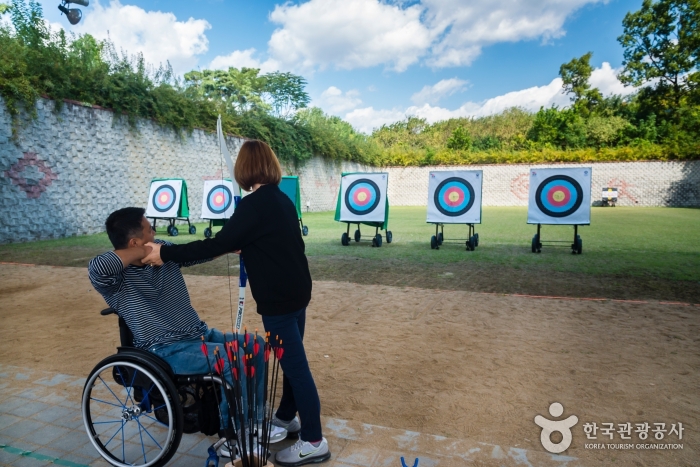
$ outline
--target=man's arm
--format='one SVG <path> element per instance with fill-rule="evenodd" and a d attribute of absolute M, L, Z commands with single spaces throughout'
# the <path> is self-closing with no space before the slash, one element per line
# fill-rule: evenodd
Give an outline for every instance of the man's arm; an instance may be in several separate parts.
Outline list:
<path fill-rule="evenodd" d="M 122 285 L 123 279 L 122 271 L 130 264 L 143 265 L 140 260 L 150 252 L 152 248 L 145 246 L 140 247 L 135 247 L 107 252 L 92 259 L 88 266 L 88 270 L 89 278 L 94 288 L 106 298 L 119 291 Z"/>

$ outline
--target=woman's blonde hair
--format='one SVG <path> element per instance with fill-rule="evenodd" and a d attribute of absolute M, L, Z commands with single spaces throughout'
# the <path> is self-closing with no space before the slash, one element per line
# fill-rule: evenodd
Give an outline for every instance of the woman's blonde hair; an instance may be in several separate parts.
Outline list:
<path fill-rule="evenodd" d="M 237 157 L 234 169 L 234 176 L 237 183 L 246 191 L 251 191 L 254 184 L 273 184 L 277 185 L 281 182 L 282 171 L 278 160 L 272 149 L 264 142 L 257 140 L 248 140 L 242 146 Z"/>

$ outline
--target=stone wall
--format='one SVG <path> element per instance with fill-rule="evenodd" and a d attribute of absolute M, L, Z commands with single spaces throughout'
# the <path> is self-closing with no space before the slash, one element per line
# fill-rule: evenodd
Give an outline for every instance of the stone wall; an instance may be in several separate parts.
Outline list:
<path fill-rule="evenodd" d="M 670 206 L 681 207 L 700 206 L 700 161 L 689 162 L 627 162 L 578 164 L 492 165 L 461 167 L 410 167 L 402 168 L 394 167 L 389 169 L 389 198 L 392 205 L 404 205 L 408 206 L 427 205 L 428 189 L 428 173 L 432 170 L 453 170 L 458 169 L 483 170 L 483 206 L 526 206 L 528 202 L 529 176 L 528 168 L 576 167 L 592 167 L 592 200 L 594 204 L 600 204 L 602 187 L 618 187 L 618 206 Z"/>
<path fill-rule="evenodd" d="M 52 101 L 38 100 L 36 119 L 23 118 L 14 139 L 9 115 L 0 99 L 0 243 L 103 232 L 103 223 L 109 213 L 123 206 L 145 206 L 151 179 L 159 177 L 179 177 L 187 180 L 191 220 L 200 221 L 203 180 L 221 178 L 221 170 L 228 170 L 220 157 L 215 133 L 201 130 L 180 134 L 147 120 L 141 121 L 134 130 L 110 111 L 66 103 L 57 114 Z M 593 168 L 593 200 L 604 186 L 618 186 L 621 205 L 656 206 L 700 206 L 700 162 L 585 163 Z M 456 167 L 373 168 L 346 162 L 330 162 L 316 156 L 299 169 L 285 166 L 285 173 L 300 176 L 303 210 L 318 211 L 334 211 L 342 172 L 363 171 L 385 171 L 389 173 L 389 199 L 393 206 L 427 205 L 428 172 Z M 468 168 L 484 170 L 484 206 L 527 205 L 528 165 L 487 165 Z M 228 137 L 227 144 L 234 157 L 243 142 L 243 138 Z"/>

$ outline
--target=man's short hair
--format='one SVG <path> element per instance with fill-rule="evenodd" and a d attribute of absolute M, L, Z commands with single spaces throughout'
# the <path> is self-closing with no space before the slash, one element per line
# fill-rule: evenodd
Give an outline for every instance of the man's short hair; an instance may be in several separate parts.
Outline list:
<path fill-rule="evenodd" d="M 244 143 L 239 151 L 234 168 L 234 176 L 237 183 L 246 191 L 251 191 L 253 185 L 258 184 L 273 184 L 277 185 L 281 182 L 282 171 L 278 160 L 274 152 L 265 142 L 257 140 L 249 140 Z"/>
<path fill-rule="evenodd" d="M 143 229 L 142 222 L 145 211 L 145 209 L 138 207 L 126 207 L 113 212 L 110 214 L 105 223 L 106 230 L 109 238 L 112 244 L 115 249 L 122 249 L 126 248 L 130 239 L 136 237 L 141 238 Z"/>

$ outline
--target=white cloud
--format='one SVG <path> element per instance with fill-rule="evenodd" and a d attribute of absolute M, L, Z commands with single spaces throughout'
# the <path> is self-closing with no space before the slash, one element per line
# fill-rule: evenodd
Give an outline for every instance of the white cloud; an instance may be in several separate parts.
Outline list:
<path fill-rule="evenodd" d="M 93 0 L 89 11 L 84 11 L 83 20 L 76 26 L 71 27 L 70 31 L 78 33 L 88 33 L 99 39 L 111 38 L 118 50 L 122 49 L 131 54 L 141 52 L 147 62 L 154 64 L 170 62 L 176 73 L 184 73 L 196 67 L 199 56 L 208 50 L 208 41 L 205 32 L 212 27 L 206 20 L 190 18 L 180 22 L 172 12 L 148 11 L 134 5 L 122 5 L 119 0 L 112 0 L 105 6 L 97 0 Z"/>
<path fill-rule="evenodd" d="M 624 86 L 617 78 L 617 75 L 623 70 L 619 69 L 612 69 L 611 65 L 607 62 L 604 62 L 601 67 L 594 70 L 591 75 L 589 82 L 591 86 L 599 89 L 603 95 L 619 94 L 624 96 L 634 92 L 636 88 Z"/>
<path fill-rule="evenodd" d="M 215 57 L 209 66 L 212 69 L 228 69 L 229 67 L 240 68 L 246 67 L 249 68 L 256 68 L 260 69 L 262 74 L 278 71 L 279 67 L 278 63 L 274 60 L 270 59 L 262 61 L 252 56 L 256 53 L 256 49 L 251 48 L 241 51 L 242 50 L 237 50 L 228 55 Z"/>
<path fill-rule="evenodd" d="M 324 108 L 324 111 L 332 114 L 336 114 L 354 109 L 360 105 L 362 101 L 359 97 L 359 91 L 355 90 L 350 90 L 344 93 L 339 88 L 332 86 L 322 92 L 319 102 L 312 104 Z"/>
<path fill-rule="evenodd" d="M 565 35 L 563 27 L 565 20 L 574 12 L 585 4 L 606 2 L 608 0 L 478 0 L 467 2 L 460 0 L 422 0 L 426 13 L 424 22 L 431 30 L 443 33 L 433 46 L 427 62 L 432 67 L 460 66 L 469 65 L 479 54 L 483 46 L 496 43 L 538 39 L 545 41 Z"/>
<path fill-rule="evenodd" d="M 368 107 L 354 110 L 345 115 L 344 119 L 352 125 L 356 130 L 366 133 L 371 133 L 373 129 L 378 128 L 382 125 L 395 122 L 403 119 L 406 115 L 405 111 L 398 109 L 384 109 L 376 110 L 372 107 Z"/>
<path fill-rule="evenodd" d="M 594 3 L 604 3 L 609 0 L 475 0 L 468 2 L 461 0 L 423 0 L 419 2 L 372 0 L 309 0 L 298 4 L 288 3 L 277 5 L 270 15 L 270 20 L 279 25 L 268 42 L 268 55 L 287 68 L 305 72 L 332 67 L 340 69 L 354 69 L 380 65 L 399 72 L 405 71 L 409 66 L 421 62 L 437 68 L 469 65 L 481 52 L 483 47 L 496 43 L 538 39 L 544 41 L 563 36 L 565 32 L 563 26 L 569 16 L 584 5 Z"/>
<path fill-rule="evenodd" d="M 467 101 L 458 108 L 453 110 L 428 104 L 410 106 L 406 109 L 376 110 L 372 107 L 356 109 L 346 115 L 345 119 L 360 131 L 368 133 L 384 124 L 391 123 L 409 116 L 415 116 L 426 119 L 430 123 L 451 118 L 466 117 L 480 117 L 499 113 L 511 107 L 519 107 L 532 112 L 555 105 L 559 107 L 565 107 L 571 104 L 569 97 L 562 93 L 562 78 L 555 78 L 548 84 L 511 92 L 479 102 Z M 631 87 L 624 87 L 617 79 L 617 74 L 620 70 L 613 69 L 608 62 L 604 62 L 601 67 L 594 70 L 588 82 L 594 87 L 598 87 L 604 95 L 617 94 L 628 95 L 636 90 Z"/>
<path fill-rule="evenodd" d="M 404 8 L 375 0 L 312 0 L 298 5 L 288 3 L 276 6 L 270 17 L 271 21 L 282 26 L 273 32 L 269 43 L 269 53 L 273 58 L 297 69 L 306 70 L 318 68 L 323 69 L 331 65 L 343 69 L 351 69 L 383 65 L 401 72 L 416 62 L 429 48 L 434 36 L 421 21 L 423 6 L 415 5 Z"/>
<path fill-rule="evenodd" d="M 469 81 L 452 78 L 450 79 L 444 79 L 432 86 L 425 86 L 418 92 L 411 96 L 411 100 L 417 105 L 426 104 L 437 104 L 442 99 L 464 90 Z"/>

